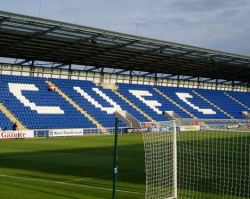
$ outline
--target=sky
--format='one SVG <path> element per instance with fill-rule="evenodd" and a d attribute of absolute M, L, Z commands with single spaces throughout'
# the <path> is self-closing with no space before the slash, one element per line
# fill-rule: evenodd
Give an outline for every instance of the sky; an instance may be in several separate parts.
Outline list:
<path fill-rule="evenodd" d="M 167 41 L 179 43 L 237 54 L 250 56 L 250 1 L 248 0 L 0 0 L 0 10 L 10 12 L 49 19 L 102 29 Z"/>

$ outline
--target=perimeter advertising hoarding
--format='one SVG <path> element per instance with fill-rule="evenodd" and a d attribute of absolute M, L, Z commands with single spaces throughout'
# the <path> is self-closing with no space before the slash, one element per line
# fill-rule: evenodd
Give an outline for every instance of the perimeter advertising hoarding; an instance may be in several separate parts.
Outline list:
<path fill-rule="evenodd" d="M 54 129 L 49 132 L 49 137 L 57 137 L 64 136 L 62 137 L 71 136 L 79 136 L 83 135 L 83 129 Z"/>
<path fill-rule="evenodd" d="M 21 131 L 0 131 L 0 139 L 9 139 L 24 138 L 33 138 L 34 136 L 34 131 L 32 130 L 23 130 Z"/>
<path fill-rule="evenodd" d="M 200 126 L 194 125 L 189 125 L 187 126 L 180 126 L 180 129 L 178 130 L 183 131 L 199 131 L 201 129 Z"/>

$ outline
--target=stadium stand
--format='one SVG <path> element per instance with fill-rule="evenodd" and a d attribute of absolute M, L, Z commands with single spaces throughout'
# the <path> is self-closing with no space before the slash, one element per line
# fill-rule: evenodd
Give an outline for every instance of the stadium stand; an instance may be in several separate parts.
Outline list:
<path fill-rule="evenodd" d="M 47 90 L 46 78 L 24 76 L 4 75 L 0 75 L 1 81 L 1 98 L 3 105 L 9 109 L 16 117 L 20 121 L 29 129 L 56 128 L 81 128 L 86 126 L 90 128 L 94 128 L 97 127 L 85 117 L 68 102 L 63 98 L 56 92 L 52 92 Z"/>
<path fill-rule="evenodd" d="M 215 104 L 230 115 L 232 119 L 245 119 L 241 114 L 242 111 L 249 111 L 245 107 L 238 103 L 234 100 L 226 95 L 225 95 L 223 91 L 215 90 L 198 89 L 200 90 L 196 91 L 211 102 Z M 223 119 L 225 118 L 221 118 L 219 119 Z M 245 95 L 247 94 L 246 92 Z"/>
<path fill-rule="evenodd" d="M 218 109 L 210 104 L 206 101 L 191 91 L 194 90 L 189 88 L 171 87 L 160 87 L 160 86 L 157 88 L 172 99 L 179 104 L 189 112 L 194 115 L 198 118 L 215 119 L 219 119 L 217 118 L 224 119 L 229 119 L 229 117 Z M 185 118 L 182 114 L 178 114 L 183 118 Z M 195 89 L 199 91 L 201 89 Z"/>
<path fill-rule="evenodd" d="M 127 99 L 129 99 L 135 104 L 142 110 L 143 110 L 155 120 L 158 121 L 162 121 L 166 120 L 166 117 L 161 113 L 164 111 L 168 110 L 172 110 L 176 112 L 179 115 L 184 118 L 190 118 L 190 116 L 185 112 L 162 96 L 157 92 L 155 91 L 153 86 L 146 85 L 142 85 L 126 84 L 120 83 L 118 84 L 119 88 L 119 92 L 124 95 Z"/>
<path fill-rule="evenodd" d="M 132 115 L 140 121 L 146 121 L 147 119 L 132 107 L 113 92 L 111 90 L 105 89 L 99 86 L 97 87 L 92 81 L 77 80 L 50 79 L 56 85 L 73 100 L 90 114 L 95 119 L 99 121 L 103 126 L 108 127 L 114 127 L 115 115 L 112 113 L 116 110 L 126 110 Z M 125 124 L 121 122 L 118 126 L 125 126 Z"/>
<path fill-rule="evenodd" d="M 242 103 L 243 106 L 249 110 L 250 110 L 250 94 L 247 92 L 248 93 L 244 92 L 229 91 L 225 91 L 227 92 L 223 92 L 227 95 L 228 94 L 230 98 L 231 95 L 232 99 L 233 99 L 237 102 L 238 100 L 238 103 Z"/>
<path fill-rule="evenodd" d="M 12 121 L 7 117 L 6 116 L 1 110 L 0 112 L 0 126 L 2 130 L 5 130 L 13 128 L 12 127 Z"/>
<path fill-rule="evenodd" d="M 105 128 L 114 127 L 115 115 L 112 113 L 117 110 L 126 110 L 138 120 L 143 123 L 151 118 L 156 121 L 163 121 L 168 119 L 162 113 L 162 111 L 173 111 L 183 118 L 225 119 L 245 119 L 240 112 L 244 111 L 249 111 L 250 107 L 249 96 L 248 92 L 226 91 L 202 89 L 194 89 L 178 87 L 157 86 L 121 83 L 117 83 L 119 93 L 126 99 L 137 107 L 137 109 L 120 97 L 117 93 L 110 89 L 106 89 L 93 83 L 92 81 L 51 78 L 50 81 L 90 115 Z M 5 75 L 0 75 L 1 83 L 1 103 L 28 129 L 79 128 L 96 128 L 97 126 L 65 99 L 56 91 L 48 91 L 47 78 L 25 76 Z M 12 122 L 4 113 L 0 112 L 0 126 L 4 129 L 11 129 Z M 127 125 L 120 121 L 119 126 L 124 127 Z"/>

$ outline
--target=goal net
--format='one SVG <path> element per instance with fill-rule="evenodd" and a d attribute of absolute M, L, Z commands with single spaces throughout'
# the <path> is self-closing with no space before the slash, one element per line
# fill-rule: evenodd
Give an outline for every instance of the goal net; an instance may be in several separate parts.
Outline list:
<path fill-rule="evenodd" d="M 146 176 L 146 199 L 180 198 L 187 199 L 244 199 L 250 198 L 250 120 L 175 120 L 177 121 L 160 122 L 151 126 L 143 135 L 144 141 Z M 175 142 L 175 129 L 177 133 L 176 143 Z M 175 155 L 175 151 L 177 155 L 177 161 Z"/>
<path fill-rule="evenodd" d="M 144 127 L 148 130 L 143 133 L 144 143 L 145 157 L 146 179 L 146 197 L 144 198 L 150 199 L 169 198 L 176 198 L 177 189 L 176 166 L 176 131 L 174 131 L 173 122 L 169 121 L 170 122 L 158 123 L 144 123 Z"/>

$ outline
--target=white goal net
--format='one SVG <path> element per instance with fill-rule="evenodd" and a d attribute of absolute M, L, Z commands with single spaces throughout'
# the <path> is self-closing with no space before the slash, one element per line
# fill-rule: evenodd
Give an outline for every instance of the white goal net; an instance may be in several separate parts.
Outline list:
<path fill-rule="evenodd" d="M 144 124 L 148 130 L 143 133 L 144 143 L 145 156 L 146 178 L 146 199 L 172 198 L 176 198 L 176 188 L 177 183 L 176 172 L 176 155 L 176 147 L 175 145 L 176 135 L 173 130 L 173 122 L 165 122 L 159 126 L 159 124 L 147 123 Z"/>
<path fill-rule="evenodd" d="M 152 125 L 144 135 L 146 178 L 146 199 L 180 198 L 187 199 L 250 199 L 250 120 L 175 120 L 177 121 L 162 122 Z M 175 143 L 174 128 L 177 132 L 177 139 Z M 175 151 L 177 155 L 177 161 L 175 155 Z"/>

